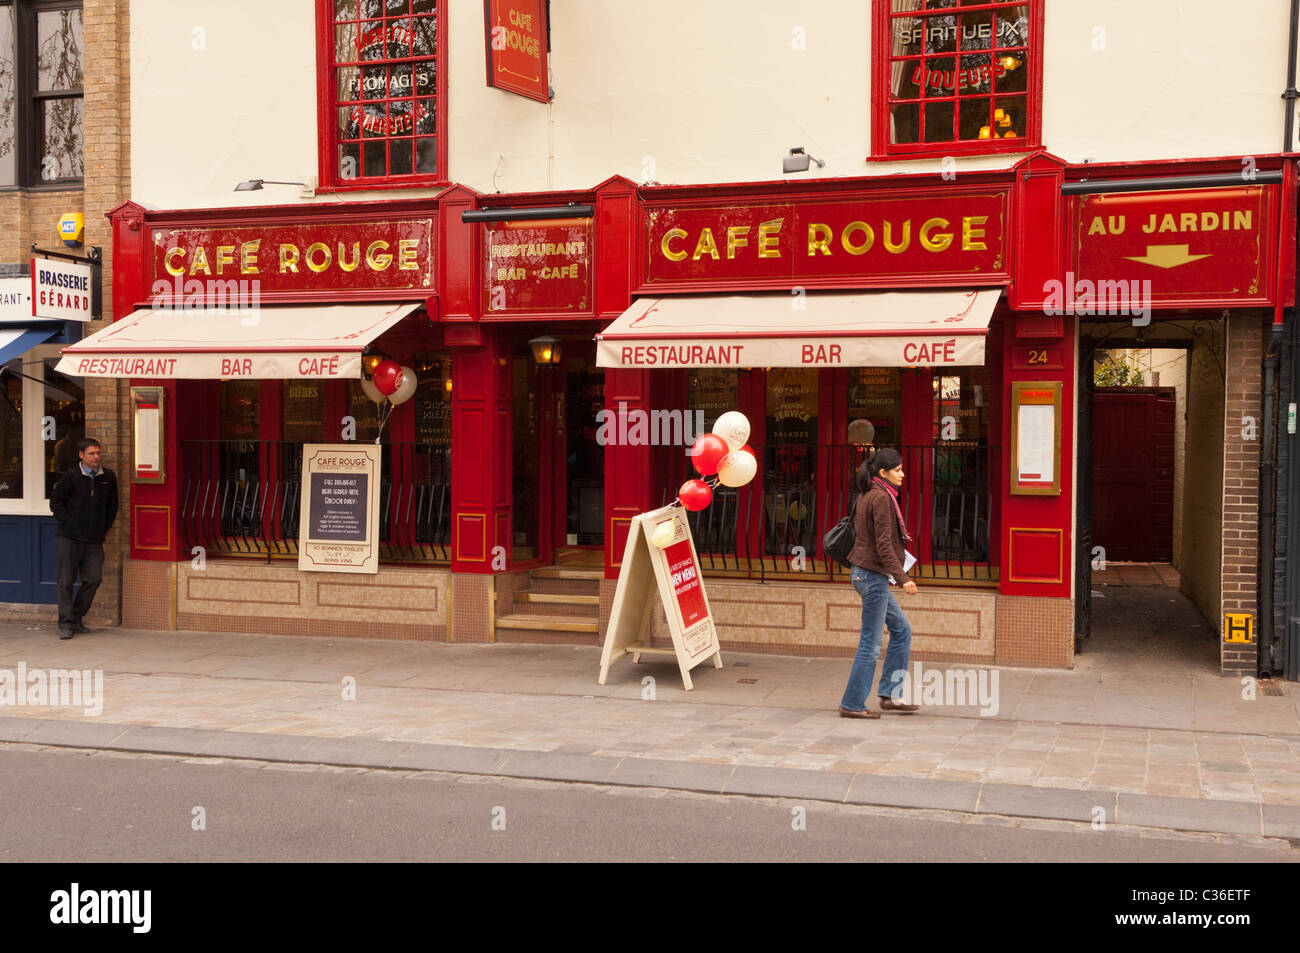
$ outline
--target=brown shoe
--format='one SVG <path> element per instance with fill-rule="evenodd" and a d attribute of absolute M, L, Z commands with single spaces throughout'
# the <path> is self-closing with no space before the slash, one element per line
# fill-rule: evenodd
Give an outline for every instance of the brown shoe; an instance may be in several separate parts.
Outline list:
<path fill-rule="evenodd" d="M 892 698 L 885 696 L 879 697 L 880 705 L 882 711 L 896 711 L 906 713 L 911 713 L 919 710 L 920 705 L 895 702 Z"/>
<path fill-rule="evenodd" d="M 839 708 L 839 716 L 847 718 L 877 719 L 881 717 L 880 713 L 866 709 L 859 711 L 845 708 L 841 705 Z"/>

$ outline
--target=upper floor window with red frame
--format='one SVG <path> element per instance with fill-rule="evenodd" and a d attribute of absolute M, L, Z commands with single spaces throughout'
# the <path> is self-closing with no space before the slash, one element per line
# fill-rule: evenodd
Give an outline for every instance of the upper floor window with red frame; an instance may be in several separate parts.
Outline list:
<path fill-rule="evenodd" d="M 1017 151 L 1041 145 L 1041 65 L 1043 0 L 875 0 L 875 81 L 873 139 L 878 156 L 945 155 Z"/>
<path fill-rule="evenodd" d="M 321 190 L 416 186 L 443 182 L 446 162 L 443 53 L 445 0 L 318 0 Z"/>

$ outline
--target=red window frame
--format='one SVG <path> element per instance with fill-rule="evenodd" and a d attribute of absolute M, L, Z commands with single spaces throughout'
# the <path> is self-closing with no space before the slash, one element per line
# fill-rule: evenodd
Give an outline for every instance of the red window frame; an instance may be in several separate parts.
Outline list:
<path fill-rule="evenodd" d="M 436 172 L 342 178 L 338 167 L 340 139 L 337 122 L 339 104 L 336 83 L 335 46 L 335 0 L 316 0 L 318 137 L 318 193 L 421 187 L 441 187 L 448 184 L 446 126 L 446 65 L 447 59 L 446 0 L 438 0 L 435 13 L 436 49 L 432 58 L 435 74 L 434 91 Z M 375 65 L 396 63 L 400 60 L 383 59 L 365 62 Z M 403 98 L 377 99 L 381 103 Z M 385 165 L 391 165 L 391 154 Z"/>
<path fill-rule="evenodd" d="M 1027 55 L 1025 92 L 1011 94 L 1025 99 L 1026 128 L 1015 138 L 955 139 L 934 142 L 894 143 L 889 142 L 891 111 L 890 76 L 892 62 L 900 59 L 909 69 L 927 59 L 950 58 L 956 61 L 961 53 L 901 56 L 896 58 L 892 53 L 893 37 L 892 20 L 931 13 L 942 16 L 992 11 L 1012 5 L 1006 0 L 926 9 L 933 0 L 921 0 L 920 9 L 896 14 L 892 12 L 892 0 L 873 0 L 872 109 L 872 151 L 875 159 L 900 159 L 920 157 L 972 155 L 1030 151 L 1041 147 L 1044 0 L 1016 0 L 1016 4 L 1029 6 L 1029 41 L 1027 47 L 1016 47 Z M 954 102 L 961 98 L 988 98 L 991 120 L 998 96 L 994 93 L 963 96 L 956 90 L 950 95 L 924 97 L 919 102 Z M 924 105 L 917 109 L 922 116 L 918 137 L 924 138 Z M 954 114 L 954 127 L 958 126 L 960 114 L 958 109 Z M 957 39 L 960 47 L 961 33 L 959 24 Z M 899 102 L 916 101 L 909 98 Z"/>

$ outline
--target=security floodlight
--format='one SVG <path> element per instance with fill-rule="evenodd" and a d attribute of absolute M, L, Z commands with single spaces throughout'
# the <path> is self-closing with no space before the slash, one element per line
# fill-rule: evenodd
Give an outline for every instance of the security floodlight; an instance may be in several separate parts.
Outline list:
<path fill-rule="evenodd" d="M 265 184 L 307 186 L 306 182 L 293 182 L 269 180 L 257 179 L 250 179 L 237 184 L 234 191 L 251 191 L 262 190 Z"/>
<path fill-rule="evenodd" d="M 804 147 L 794 147 L 789 150 L 789 155 L 783 158 L 783 173 L 787 174 L 806 171 L 810 168 L 810 160 L 820 168 L 825 167 L 825 162 L 806 153 Z"/>

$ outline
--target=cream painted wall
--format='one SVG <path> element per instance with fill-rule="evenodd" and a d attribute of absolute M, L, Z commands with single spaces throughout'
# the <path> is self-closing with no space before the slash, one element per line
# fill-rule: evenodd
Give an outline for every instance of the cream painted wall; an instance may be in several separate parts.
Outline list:
<path fill-rule="evenodd" d="M 1250 0 L 1234 3 L 1217 0 L 1047 0 L 1044 61 L 1044 146 L 1070 162 L 1251 155 L 1282 152 L 1284 109 L 1280 96 L 1286 86 L 1289 0 Z"/>
<path fill-rule="evenodd" d="M 870 1 L 794 5 L 779 0 L 655 0 L 554 0 L 551 62 L 555 101 L 549 106 L 486 87 L 481 0 L 448 0 L 449 178 L 485 192 L 588 188 L 615 174 L 672 184 L 781 179 L 780 160 L 790 146 L 803 146 L 828 164 L 792 178 L 890 173 L 937 168 L 937 161 L 870 163 Z M 1280 151 L 1288 0 L 1251 0 L 1247 6 L 1212 0 L 1046 0 L 1044 143 L 1049 150 L 1072 162 L 1257 154 Z M 304 180 L 317 174 L 314 15 L 313 0 L 206 0 L 181 7 L 172 0 L 134 0 L 132 7 L 132 195 L 157 208 L 300 202 L 296 187 L 234 194 L 233 184 L 245 178 Z M 958 170 L 1007 166 L 1017 155 L 959 160 Z M 377 193 L 348 193 L 337 198 L 364 201 Z"/>

